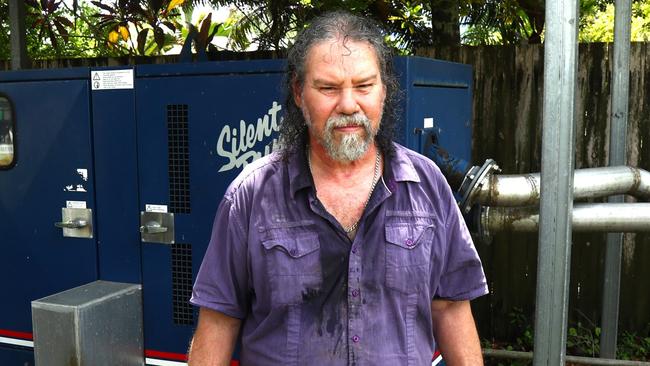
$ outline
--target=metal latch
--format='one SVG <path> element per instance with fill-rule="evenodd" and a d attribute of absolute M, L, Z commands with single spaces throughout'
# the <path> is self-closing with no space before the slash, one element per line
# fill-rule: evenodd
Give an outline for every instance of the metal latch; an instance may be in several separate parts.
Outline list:
<path fill-rule="evenodd" d="M 174 213 L 146 212 L 141 212 L 140 228 L 141 238 L 141 242 L 150 242 L 168 244 L 174 244 L 175 231 L 174 230 Z"/>
<path fill-rule="evenodd" d="M 93 238 L 92 215 L 92 210 L 84 208 L 62 208 L 62 221 L 53 223 L 55 226 L 62 229 L 63 235 L 65 237 L 88 238 Z"/>

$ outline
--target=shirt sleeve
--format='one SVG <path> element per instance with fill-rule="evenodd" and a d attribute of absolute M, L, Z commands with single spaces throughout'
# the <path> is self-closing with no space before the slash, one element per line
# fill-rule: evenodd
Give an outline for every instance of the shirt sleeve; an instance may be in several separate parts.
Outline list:
<path fill-rule="evenodd" d="M 220 312 L 229 316 L 241 319 L 245 317 L 248 304 L 248 298 L 247 243 L 245 231 L 241 224 L 241 218 L 231 200 L 224 198 L 220 204 L 214 221 L 211 239 L 199 270 L 193 289 L 190 303 L 197 306 L 204 307 Z"/>
<path fill-rule="evenodd" d="M 470 300 L 489 293 L 487 283 L 480 259 L 464 220 L 449 188 L 446 184 L 440 184 L 440 189 L 447 208 L 447 215 L 444 227 L 445 233 L 443 237 L 446 241 L 446 253 L 443 265 L 443 271 L 440 277 L 439 284 L 434 294 L 434 299 L 438 298 L 455 301 Z"/>

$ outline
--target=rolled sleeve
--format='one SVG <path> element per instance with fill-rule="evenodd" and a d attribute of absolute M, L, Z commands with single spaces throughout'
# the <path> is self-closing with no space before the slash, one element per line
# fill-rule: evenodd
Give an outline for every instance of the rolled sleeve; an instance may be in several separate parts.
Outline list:
<path fill-rule="evenodd" d="M 248 301 L 247 242 L 245 232 L 241 224 L 241 218 L 231 200 L 224 198 L 220 204 L 214 221 L 211 239 L 199 270 L 193 289 L 190 303 L 197 306 L 204 307 L 223 313 L 229 316 L 241 319 L 245 317 Z"/>

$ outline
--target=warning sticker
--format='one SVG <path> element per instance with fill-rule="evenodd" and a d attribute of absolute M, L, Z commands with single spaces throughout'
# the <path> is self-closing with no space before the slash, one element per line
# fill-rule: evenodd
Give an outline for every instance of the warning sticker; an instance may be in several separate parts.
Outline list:
<path fill-rule="evenodd" d="M 133 69 L 129 69 L 127 70 L 115 70 L 95 71 L 91 71 L 91 82 L 92 90 L 101 90 L 124 89 L 134 89 L 134 82 Z"/>
<path fill-rule="evenodd" d="M 85 209 L 86 207 L 86 201 L 66 201 L 66 207 L 69 208 L 78 208 Z"/>
<path fill-rule="evenodd" d="M 167 213 L 168 211 L 168 207 L 165 205 L 146 204 L 145 207 L 145 211 L 148 212 L 163 213 Z"/>

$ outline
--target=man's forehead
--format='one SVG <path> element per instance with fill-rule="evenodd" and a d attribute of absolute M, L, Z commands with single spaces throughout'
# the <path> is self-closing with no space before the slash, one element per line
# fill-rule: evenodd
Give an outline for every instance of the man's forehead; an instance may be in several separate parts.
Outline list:
<path fill-rule="evenodd" d="M 337 38 L 335 39 L 329 39 L 318 42 L 312 45 L 308 50 L 305 57 L 305 72 L 316 71 L 320 71 L 322 67 L 337 66 L 344 66 L 346 63 L 355 62 L 351 64 L 355 66 L 357 62 L 362 63 L 364 67 L 375 67 L 379 70 L 379 60 L 375 49 L 368 41 L 360 41 Z M 364 70 L 370 72 L 370 70 Z"/>

